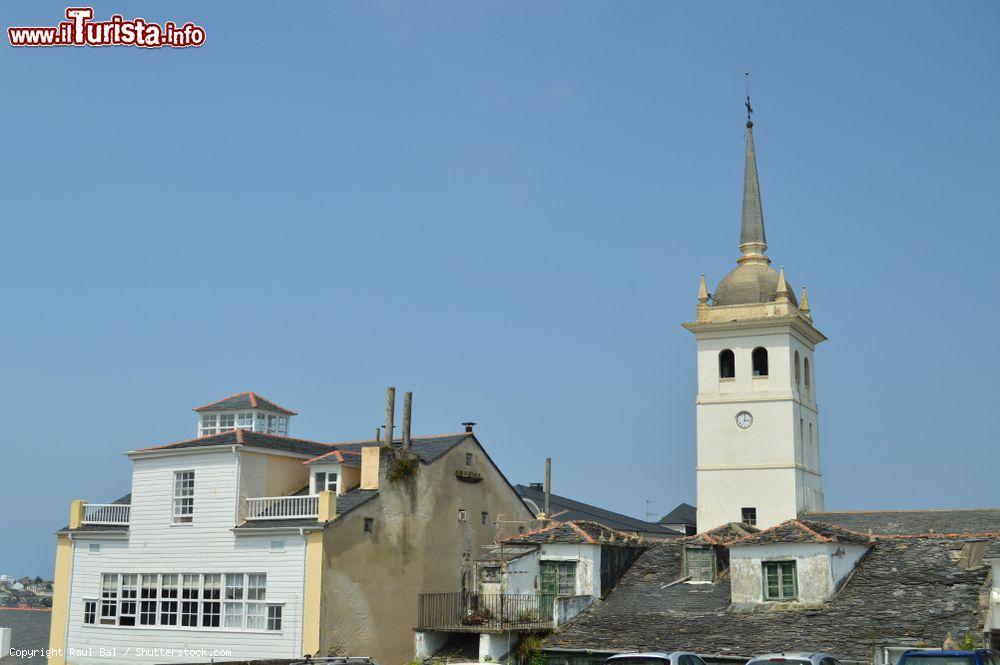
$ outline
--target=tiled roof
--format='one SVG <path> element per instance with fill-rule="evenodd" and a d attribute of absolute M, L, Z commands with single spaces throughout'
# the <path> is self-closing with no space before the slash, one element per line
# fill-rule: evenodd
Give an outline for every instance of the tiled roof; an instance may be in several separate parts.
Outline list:
<path fill-rule="evenodd" d="M 984 591 L 989 569 L 985 564 L 966 570 L 961 564 L 962 539 L 898 538 L 879 539 L 836 595 L 828 604 L 804 606 L 783 604 L 777 609 L 767 606 L 735 615 L 729 607 L 729 579 L 725 573 L 715 584 L 679 584 L 683 541 L 653 543 L 636 561 L 603 602 L 592 605 L 545 641 L 545 650 L 582 649 L 603 653 L 623 651 L 685 651 L 748 658 L 759 653 L 780 652 L 802 644 L 845 660 L 871 660 L 872 650 L 886 644 L 902 646 L 941 645 L 947 635 L 980 634 L 983 620 L 979 607 L 980 593 Z"/>
<path fill-rule="evenodd" d="M 555 522 L 539 529 L 505 539 L 505 543 L 570 543 L 633 546 L 642 545 L 643 541 L 637 536 L 612 529 L 597 522 L 576 520 L 565 522 Z"/>
<path fill-rule="evenodd" d="M 677 524 L 696 525 L 697 510 L 695 506 L 682 502 L 669 513 L 659 520 L 659 524 Z"/>
<path fill-rule="evenodd" d="M 480 558 L 479 561 L 490 562 L 496 561 L 500 562 L 515 560 L 536 551 L 539 547 L 538 543 L 526 544 L 528 545 L 505 544 L 501 547 L 497 547 L 493 548 Z"/>
<path fill-rule="evenodd" d="M 651 538 L 674 538 L 683 535 L 660 524 L 645 521 L 561 496 L 552 493 L 550 500 L 553 517 L 563 521 L 576 521 L 585 520 L 594 521 L 616 530 L 629 533 L 634 533 Z M 519 484 L 514 487 L 521 498 L 532 501 L 540 510 L 544 509 L 544 490 L 535 487 Z"/>
<path fill-rule="evenodd" d="M 325 454 L 331 450 L 330 445 L 312 441 L 238 429 L 227 432 L 133 451 L 141 453 L 145 452 L 221 446 L 225 447 L 239 445 L 314 456 Z"/>
<path fill-rule="evenodd" d="M 1000 531 L 1000 508 L 988 509 L 903 510 L 808 513 L 801 515 L 802 519 L 836 525 L 860 533 L 882 535 L 955 534 L 967 533 L 972 534 L 986 533 Z"/>
<path fill-rule="evenodd" d="M 755 527 L 741 523 L 732 522 L 725 524 L 703 533 L 688 537 L 683 539 L 685 543 L 690 544 L 713 545 L 726 545 L 742 539 L 753 534 L 759 533 L 760 530 Z"/>
<path fill-rule="evenodd" d="M 280 413 L 292 416 L 297 415 L 296 413 L 250 391 L 236 394 L 193 409 L 195 412 L 234 410 L 258 409 Z"/>
<path fill-rule="evenodd" d="M 780 543 L 821 543 L 842 542 L 867 544 L 871 541 L 870 537 L 834 525 L 818 522 L 793 519 L 738 540 L 732 545 L 746 545 Z"/>

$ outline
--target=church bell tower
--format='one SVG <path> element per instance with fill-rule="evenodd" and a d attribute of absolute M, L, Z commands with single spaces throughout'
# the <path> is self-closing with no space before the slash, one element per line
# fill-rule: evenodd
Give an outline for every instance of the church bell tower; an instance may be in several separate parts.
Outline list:
<path fill-rule="evenodd" d="M 815 328 L 804 286 L 798 301 L 782 269 L 775 271 L 768 257 L 748 96 L 742 219 L 737 267 L 725 276 L 711 295 L 702 274 L 697 305 L 697 320 L 683 325 L 695 335 L 697 350 L 697 525 L 700 533 L 729 522 L 745 522 L 764 529 L 807 512 L 824 510 L 820 466 L 815 347 L 827 338 Z"/>

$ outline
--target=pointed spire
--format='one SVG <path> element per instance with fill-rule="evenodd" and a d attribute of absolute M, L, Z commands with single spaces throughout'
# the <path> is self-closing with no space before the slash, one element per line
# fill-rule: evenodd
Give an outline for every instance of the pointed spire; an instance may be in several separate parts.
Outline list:
<path fill-rule="evenodd" d="M 776 292 L 776 300 L 781 301 L 788 301 L 790 298 L 790 292 L 786 280 L 784 270 L 782 265 L 779 272 L 778 281 Z"/>
<path fill-rule="evenodd" d="M 702 273 L 700 280 L 699 290 L 698 295 L 698 302 L 702 304 L 706 304 L 709 299 L 709 295 L 706 282 L 704 273 Z"/>
<path fill-rule="evenodd" d="M 764 254 L 767 247 L 758 176 L 753 133 L 753 123 L 751 119 L 752 109 L 750 105 L 749 90 L 749 74 L 747 71 L 747 98 L 746 105 L 747 111 L 744 186 L 740 241 L 740 248 L 744 255 L 743 259 L 763 259 L 768 262 Z"/>
<path fill-rule="evenodd" d="M 810 315 L 810 311 L 811 312 L 807 296 L 806 289 L 805 285 L 803 285 L 801 293 L 801 298 L 799 306 L 799 311 L 806 315 Z"/>

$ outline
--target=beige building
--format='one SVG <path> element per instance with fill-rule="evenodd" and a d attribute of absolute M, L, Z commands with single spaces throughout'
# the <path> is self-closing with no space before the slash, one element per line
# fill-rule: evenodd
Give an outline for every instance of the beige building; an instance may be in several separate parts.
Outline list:
<path fill-rule="evenodd" d="M 72 503 L 70 524 L 58 532 L 51 634 L 52 663 L 157 663 L 299 658 L 306 655 L 369 655 L 382 665 L 399 665 L 412 659 L 419 593 L 444 588 L 469 588 L 473 579 L 473 560 L 497 539 L 531 526 L 532 515 L 468 426 L 463 433 L 409 438 L 409 412 L 405 410 L 403 437 L 360 442 L 324 443 L 287 436 L 294 412 L 252 393 L 242 393 L 198 408 L 198 438 L 127 452 L 133 466 L 132 493 L 110 504 Z"/>

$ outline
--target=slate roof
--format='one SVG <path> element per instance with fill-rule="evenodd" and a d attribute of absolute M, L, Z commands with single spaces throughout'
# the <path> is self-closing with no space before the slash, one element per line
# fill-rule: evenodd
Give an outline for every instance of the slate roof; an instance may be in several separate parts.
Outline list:
<path fill-rule="evenodd" d="M 984 554 L 984 558 L 989 559 L 1000 559 L 1000 538 L 993 541 L 988 547 Z"/>
<path fill-rule="evenodd" d="M 579 521 L 555 522 L 544 527 L 505 539 L 505 543 L 536 543 L 540 544 L 555 543 L 590 544 L 629 546 L 636 546 L 644 543 L 638 536 L 611 529 L 604 525 L 596 522 L 579 520 Z"/>
<path fill-rule="evenodd" d="M 964 543 L 958 538 L 880 537 L 835 597 L 827 604 L 807 606 L 777 604 L 735 614 L 729 606 L 729 578 L 725 572 L 715 584 L 678 584 L 684 541 L 655 542 L 642 553 L 604 601 L 594 604 L 544 641 L 545 650 L 587 649 L 599 652 L 688 650 L 703 654 L 749 657 L 757 654 L 806 648 L 829 653 L 846 660 L 870 660 L 873 647 L 885 645 L 940 647 L 947 635 L 977 634 L 982 625 L 978 600 L 988 578 L 989 567 L 981 564 L 967 571 L 958 563 Z"/>
<path fill-rule="evenodd" d="M 823 543 L 840 542 L 864 544 L 870 544 L 871 537 L 848 530 L 834 525 L 811 521 L 793 519 L 752 535 L 743 538 L 733 543 L 735 545 L 748 545 L 778 543 Z"/>
<path fill-rule="evenodd" d="M 593 521 L 619 531 L 638 534 L 650 538 L 675 538 L 684 535 L 679 532 L 659 524 L 638 519 L 554 494 L 549 498 L 553 516 L 563 521 Z M 531 500 L 540 510 L 544 508 L 544 490 L 533 486 L 519 484 L 514 487 L 523 500 Z"/>
<path fill-rule="evenodd" d="M 683 539 L 685 543 L 689 544 L 712 545 L 728 545 L 734 542 L 739 541 L 747 537 L 760 532 L 760 530 L 753 526 L 741 523 L 732 522 L 725 524 L 703 533 L 688 537 Z"/>
<path fill-rule="evenodd" d="M 461 433 L 415 437 L 411 438 L 411 452 L 417 455 L 420 461 L 426 463 L 432 463 L 468 438 L 474 438 L 473 433 L 461 432 Z M 369 440 L 340 443 L 331 443 L 320 457 L 325 457 L 327 453 L 333 452 L 331 448 L 342 453 L 348 460 L 353 456 L 360 458 L 360 453 L 362 448 L 380 445 L 379 441 Z M 399 438 L 393 440 L 393 445 L 397 447 L 403 443 Z M 319 456 L 306 462 L 313 463 L 319 460 Z"/>
<path fill-rule="evenodd" d="M 670 512 L 659 520 L 659 524 L 675 524 L 696 525 L 697 510 L 695 506 L 682 502 Z"/>
<path fill-rule="evenodd" d="M 313 456 L 325 454 L 331 450 L 331 445 L 313 441 L 244 430 L 238 429 L 232 431 L 136 450 L 135 453 L 221 446 L 226 447 L 240 445 Z"/>
<path fill-rule="evenodd" d="M 258 409 L 276 412 L 292 416 L 297 415 L 295 412 L 280 406 L 275 403 L 252 392 L 248 391 L 236 394 L 193 409 L 195 412 L 234 410 Z"/>
<path fill-rule="evenodd" d="M 996 532 L 1000 531 L 1000 508 L 987 509 L 904 510 L 807 513 L 799 516 L 803 519 L 836 525 L 860 533 L 866 534 L 870 532 L 879 535 L 904 535 L 966 533 L 970 534 Z"/>

